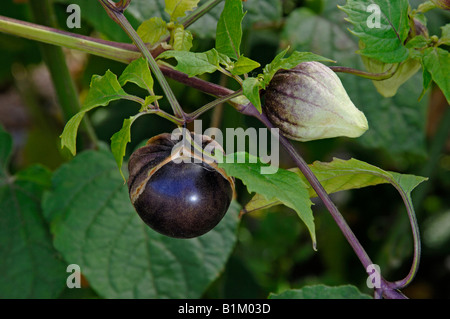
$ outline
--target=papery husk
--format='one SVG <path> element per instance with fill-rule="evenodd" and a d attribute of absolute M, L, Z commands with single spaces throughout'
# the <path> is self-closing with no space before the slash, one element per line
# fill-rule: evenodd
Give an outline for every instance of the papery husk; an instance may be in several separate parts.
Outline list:
<path fill-rule="evenodd" d="M 264 111 L 272 123 L 288 138 L 299 141 L 309 141 L 342 136 L 357 138 L 362 135 L 368 128 L 368 123 L 364 114 L 355 107 L 338 77 L 330 68 L 318 62 L 305 62 L 289 70 L 281 70 L 277 72 L 266 89 Z"/>

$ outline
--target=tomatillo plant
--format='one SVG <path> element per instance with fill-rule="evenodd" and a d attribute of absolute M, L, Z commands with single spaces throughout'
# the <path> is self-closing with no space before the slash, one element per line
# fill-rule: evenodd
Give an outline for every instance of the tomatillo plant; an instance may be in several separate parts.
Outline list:
<path fill-rule="evenodd" d="M 59 187 L 45 197 L 44 208 L 54 236 L 54 245 L 68 261 L 87 260 L 84 274 L 96 292 L 106 297 L 199 297 L 221 270 L 235 243 L 238 210 L 242 219 L 247 213 L 282 204 L 294 210 L 309 232 L 313 250 L 319 250 L 311 198 L 318 197 L 327 209 L 370 277 L 377 275 L 380 280 L 373 288 L 375 298 L 405 298 L 401 290 L 411 283 L 418 270 L 421 248 L 418 225 L 410 192 L 428 178 L 388 171 L 355 159 L 307 163 L 291 140 L 305 142 L 339 137 L 358 138 L 372 129 L 361 105 L 351 99 L 337 73 L 345 73 L 362 81 L 372 81 L 380 94 L 380 99 L 391 97 L 422 68 L 423 74 L 423 96 L 433 82 L 441 89 L 446 99 L 450 101 L 450 89 L 448 84 L 449 40 L 448 24 L 439 38 L 430 37 L 423 16 L 425 11 L 445 7 L 445 1 L 434 1 L 413 10 L 408 1 L 349 0 L 339 8 L 353 26 L 351 32 L 359 39 L 359 53 L 367 70 L 334 65 L 341 62 L 315 53 L 293 50 L 287 45 L 266 64 L 245 56 L 243 46 L 243 25 L 247 17 L 242 0 L 164 0 L 164 13 L 146 19 L 135 29 L 126 14 L 128 10 L 137 10 L 132 0 L 99 0 L 97 4 L 126 34 L 133 44 L 96 39 L 0 16 L 0 31 L 45 43 L 81 51 L 127 64 L 120 76 L 108 70 L 102 75 L 94 75 L 80 109 L 66 122 L 61 137 L 61 146 L 68 149 L 75 158 L 52 179 Z M 388 183 L 398 191 L 406 208 L 413 239 L 413 260 L 408 274 L 400 280 L 390 282 L 371 268 L 373 262 L 330 197 L 330 193 Z M 289 169 L 278 168 L 274 174 L 261 175 L 261 168 L 269 166 L 263 159 L 245 152 L 226 153 L 220 143 L 211 137 L 188 131 L 187 126 L 210 111 L 216 112 L 225 102 L 242 117 L 251 117 L 270 129 L 296 167 Z M 86 151 L 77 155 L 79 128 L 91 111 L 120 100 L 125 100 L 138 105 L 138 112 L 123 120 L 122 128 L 111 137 L 110 151 Z M 98 202 L 86 200 L 82 216 L 76 214 L 83 209 L 70 205 L 71 199 L 58 211 L 55 202 L 56 195 L 69 191 L 72 184 L 59 182 L 69 167 L 83 170 L 83 163 L 92 163 L 82 176 L 102 184 Z M 143 271 L 145 280 L 176 259 L 181 262 L 172 266 L 173 286 L 159 293 L 149 279 L 142 285 L 127 275 L 109 288 L 102 282 L 103 268 L 111 267 L 116 277 L 122 276 L 113 263 L 121 265 L 129 259 L 133 267 Z M 169 131 L 149 138 L 147 144 L 135 150 L 128 159 L 128 175 L 122 169 L 133 126 L 144 115 L 157 116 L 171 128 L 183 131 L 177 140 Z M 200 52 L 195 51 L 195 32 L 188 29 L 216 10 L 221 10 L 217 20 L 214 46 Z M 187 113 L 181 97 L 176 96 L 166 77 L 213 97 L 212 101 Z M 180 289 L 184 279 L 179 279 L 177 273 L 193 269 L 201 267 L 200 281 L 191 291 Z M 367 23 L 370 13 L 366 8 L 373 3 L 384 13 L 378 17 L 383 28 L 370 28 Z M 241 208 L 237 203 L 236 179 L 254 196 Z M 68 242 L 66 235 L 73 238 L 83 233 L 83 244 Z M 144 96 L 129 93 L 129 84 L 137 86 Z M 142 236 L 129 242 L 123 239 L 138 230 Z M 110 257 L 96 259 L 94 255 L 101 254 L 103 249 L 109 249 Z M 209 80 L 216 72 L 223 81 L 219 84 Z M 94 191 L 87 193 L 80 185 L 77 192 L 93 197 Z M 143 255 L 150 253 L 152 261 L 146 266 Z M 129 187 L 125 202 L 123 195 L 124 181 Z M 127 252 L 135 248 L 141 253 L 131 257 Z M 202 245 L 202 251 L 186 256 Z M 96 247 L 96 253 L 86 251 L 87 247 Z M 7 140 L 6 132 L 0 132 L 0 138 Z M 96 226 L 96 217 L 105 222 Z M 216 249 L 215 245 L 222 247 L 226 254 Z M 98 232 L 105 224 L 108 231 Z M 111 221 L 112 211 L 118 220 Z M 186 239 L 178 242 L 170 237 Z M 119 184 L 115 176 L 122 176 Z"/>

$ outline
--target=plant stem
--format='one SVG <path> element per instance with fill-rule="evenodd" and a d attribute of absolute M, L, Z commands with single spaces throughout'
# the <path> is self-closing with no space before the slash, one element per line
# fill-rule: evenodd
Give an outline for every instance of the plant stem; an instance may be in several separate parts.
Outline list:
<path fill-rule="evenodd" d="M 152 55 L 144 43 L 122 12 L 113 8 L 108 0 L 99 0 L 102 5 L 105 9 L 110 17 L 117 23 L 121 26 L 121 27 L 127 34 L 132 40 L 136 46 L 147 60 L 152 71 L 164 92 L 173 110 L 175 116 L 184 119 L 185 114 L 178 102 L 174 94 L 161 71 L 158 65 L 154 59 Z"/>
<path fill-rule="evenodd" d="M 84 36 L 40 25 L 18 20 L 11 18 L 0 16 L 0 32 L 2 32 L 32 40 L 63 47 L 74 49 L 91 54 L 127 64 L 139 57 L 141 54 L 137 52 L 134 45 L 102 40 L 100 39 Z"/>
<path fill-rule="evenodd" d="M 191 113 L 186 116 L 186 122 L 190 122 L 194 120 L 207 111 L 218 105 L 223 104 L 223 103 L 241 95 L 242 95 L 242 90 L 238 90 L 238 91 L 232 93 L 228 95 L 218 98 L 215 100 L 203 106 L 195 111 Z"/>
<path fill-rule="evenodd" d="M 302 157 L 298 153 L 290 141 L 280 134 L 279 139 L 285 149 L 296 164 L 324 204 L 358 257 L 363 266 L 368 272 L 368 267 L 373 264 L 370 258 L 351 229 L 346 222 L 344 218 L 330 198 L 328 194 Z M 240 112 L 246 115 L 252 116 L 256 118 L 269 128 L 275 128 L 263 112 L 261 115 L 251 103 L 250 103 L 240 110 Z M 403 295 L 395 290 L 394 284 L 387 281 L 380 275 L 381 280 L 381 294 L 388 298 L 404 298 Z"/>
<path fill-rule="evenodd" d="M 184 120 L 178 118 L 160 109 L 150 109 L 148 110 L 138 114 L 154 114 L 163 118 L 170 121 L 178 126 L 182 126 L 184 124 Z"/>
<path fill-rule="evenodd" d="M 125 100 L 127 100 L 135 102 L 141 105 L 143 105 L 145 102 L 145 100 L 137 96 L 131 95 L 127 95 L 122 98 Z"/>
<path fill-rule="evenodd" d="M 420 258 L 421 250 L 420 239 L 420 235 L 417 221 L 416 216 L 414 212 L 414 208 L 412 205 L 412 201 L 409 195 L 407 199 L 401 189 L 398 190 L 401 195 L 407 210 L 413 235 L 414 243 L 414 252 L 412 265 L 410 270 L 407 276 L 403 279 L 392 283 L 392 287 L 397 289 L 401 289 L 407 286 L 412 281 L 416 274 L 418 269 Z"/>
<path fill-rule="evenodd" d="M 50 73 L 55 90 L 63 116 L 65 123 L 80 110 L 80 105 L 77 91 L 66 62 L 65 55 L 62 48 L 41 43 L 40 45 L 43 58 Z M 46 23 L 52 26 L 56 26 L 56 17 L 54 13 L 53 8 L 48 0 L 30 0 L 30 6 L 35 19 L 38 23 L 42 24 Z M 84 118 L 82 123 L 81 128 L 87 136 L 94 147 L 97 145 L 97 138 L 94 130 L 88 118 Z"/>
<path fill-rule="evenodd" d="M 372 264 L 372 262 L 354 234 L 351 230 L 323 187 L 302 157 L 298 153 L 290 141 L 280 134 L 279 139 L 285 149 L 296 164 L 324 204 L 327 208 L 349 242 L 365 268 Z M 263 124 L 269 128 L 275 128 L 269 120 L 264 113 L 259 113 L 253 105 L 249 104 L 241 113 L 252 116 L 260 120 Z"/>
<path fill-rule="evenodd" d="M 398 69 L 400 65 L 398 63 L 394 69 L 394 65 L 385 72 L 381 73 L 372 73 L 359 70 L 347 67 L 339 66 L 330 66 L 329 68 L 333 70 L 335 72 L 339 72 L 352 74 L 361 77 L 372 80 L 379 81 L 385 80 L 391 78 L 395 74 Z"/>
<path fill-rule="evenodd" d="M 110 41 L 107 41 L 91 37 L 78 35 L 73 33 L 62 31 L 56 29 L 1 16 L 0 17 L 0 32 L 2 32 L 45 43 L 77 50 L 90 54 L 127 64 L 141 56 L 134 45 Z M 159 64 L 159 68 L 163 74 L 172 79 L 183 84 L 190 86 L 210 95 L 217 96 L 223 96 L 233 93 L 233 91 L 224 87 L 201 79 L 196 77 L 189 77 L 184 73 L 175 70 L 171 67 Z"/>
<path fill-rule="evenodd" d="M 183 25 L 185 29 L 191 25 L 206 13 L 208 12 L 221 2 L 224 0 L 209 0 L 209 1 L 205 3 L 201 6 L 199 7 L 193 12 L 187 16 L 182 19 L 181 19 L 180 23 L 183 24 Z"/>
<path fill-rule="evenodd" d="M 231 78 L 232 78 L 238 82 L 241 87 L 243 83 L 243 81 L 238 75 L 234 75 L 229 71 L 221 67 L 218 67 L 218 71 L 227 76 Z"/>
<path fill-rule="evenodd" d="M 163 65 L 160 66 L 161 71 L 168 77 L 178 82 L 189 86 L 199 90 L 207 94 L 215 96 L 223 96 L 234 93 L 234 91 L 227 88 L 214 83 L 209 82 L 196 77 L 188 77 L 186 74 L 173 69 L 174 68 Z"/>
<path fill-rule="evenodd" d="M 419 175 L 424 176 L 428 176 L 431 180 L 435 174 L 435 170 L 438 165 L 439 158 L 443 148 L 448 138 L 450 130 L 450 109 L 447 108 L 441 119 L 438 129 L 433 137 L 429 152 L 429 157 L 427 162 Z M 406 286 L 412 281 L 417 271 L 420 253 L 420 236 L 414 211 L 414 207 L 419 207 L 430 187 L 428 183 L 425 183 L 422 187 L 417 190 L 414 197 L 414 200 L 408 199 L 414 204 L 410 205 L 411 213 L 408 213 L 410 219 L 410 223 L 413 229 L 413 234 L 415 234 L 414 249 L 414 254 L 413 265 L 408 275 L 403 279 L 394 283 L 400 288 Z M 406 207 L 408 208 L 408 205 L 404 199 Z"/>

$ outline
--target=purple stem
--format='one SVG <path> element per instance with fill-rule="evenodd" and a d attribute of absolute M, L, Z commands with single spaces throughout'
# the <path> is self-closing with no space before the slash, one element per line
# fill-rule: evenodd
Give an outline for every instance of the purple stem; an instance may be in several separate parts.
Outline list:
<path fill-rule="evenodd" d="M 373 264 L 370 258 L 351 229 L 346 222 L 344 218 L 330 198 L 328 194 L 302 157 L 299 154 L 290 141 L 280 134 L 278 138 L 285 149 L 296 164 L 324 204 L 358 257 L 364 267 L 367 271 L 369 265 Z M 239 110 L 242 114 L 252 116 L 258 119 L 269 128 L 274 128 L 274 126 L 263 112 L 261 115 L 254 106 L 250 103 Z M 392 284 L 385 280 L 380 274 L 381 288 L 380 294 L 387 298 L 400 299 L 406 298 L 405 296 L 399 292 L 391 288 Z"/>
<path fill-rule="evenodd" d="M 189 77 L 184 73 L 180 72 L 169 67 L 168 66 L 160 65 L 160 68 L 164 75 L 178 82 L 199 90 L 204 93 L 209 94 L 215 96 L 224 96 L 229 95 L 234 93 L 234 91 L 219 85 L 201 79 L 197 77 Z"/>

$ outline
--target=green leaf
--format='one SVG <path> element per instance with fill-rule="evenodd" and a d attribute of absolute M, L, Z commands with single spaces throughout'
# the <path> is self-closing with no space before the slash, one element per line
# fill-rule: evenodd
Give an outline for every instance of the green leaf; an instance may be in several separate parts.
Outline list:
<path fill-rule="evenodd" d="M 142 114 L 139 114 L 124 120 L 123 125 L 120 131 L 116 132 L 111 138 L 111 151 L 115 159 L 121 175 L 126 183 L 126 179 L 123 173 L 122 168 L 123 158 L 125 155 L 127 143 L 131 142 L 131 127 L 134 121 Z"/>
<path fill-rule="evenodd" d="M 242 87 L 243 89 L 243 93 L 248 99 L 256 108 L 260 113 L 262 112 L 260 96 L 259 92 L 262 87 L 262 83 L 258 78 L 250 77 L 243 81 Z"/>
<path fill-rule="evenodd" d="M 153 103 L 158 100 L 162 98 L 162 96 L 158 96 L 152 95 L 146 97 L 142 106 L 143 107 L 140 112 L 144 111 L 147 108 Z"/>
<path fill-rule="evenodd" d="M 211 51 L 216 52 L 218 57 L 218 61 L 219 65 L 223 65 L 228 69 L 233 67 L 234 63 L 227 55 L 217 52 L 217 50 L 216 49 L 212 49 Z"/>
<path fill-rule="evenodd" d="M 81 122 L 85 114 L 85 112 L 80 112 L 76 114 L 67 122 L 61 135 L 61 148 L 65 147 L 69 149 L 70 152 L 74 155 L 76 155 L 76 141 L 78 129 Z"/>
<path fill-rule="evenodd" d="M 106 106 L 112 101 L 128 97 L 130 97 L 122 88 L 120 83 L 118 81 L 116 75 L 109 70 L 107 70 L 104 76 L 95 75 L 93 76 L 90 84 L 90 88 L 82 107 L 80 111 L 86 112 L 91 110 L 96 107 L 101 106 Z M 132 68 L 136 67 L 133 63 Z"/>
<path fill-rule="evenodd" d="M 421 94 L 419 98 L 419 100 L 423 100 L 422 99 L 428 90 L 431 86 L 432 82 L 432 78 L 431 73 L 426 69 L 428 68 L 424 67 L 422 67 L 423 86 L 423 89 Z M 423 59 L 422 61 L 422 66 L 423 66 Z"/>
<path fill-rule="evenodd" d="M 52 180 L 53 188 L 43 204 L 45 215 L 51 222 L 55 246 L 68 263 L 77 263 L 93 289 L 101 296 L 107 298 L 199 298 L 210 284 L 216 279 L 223 270 L 226 262 L 235 245 L 238 222 L 239 205 L 233 201 L 227 214 L 217 227 L 205 235 L 196 238 L 183 240 L 166 237 L 150 229 L 139 217 L 130 203 L 128 191 L 117 171 L 117 165 L 111 153 L 104 151 L 97 152 L 89 151 L 81 153 L 69 163 L 62 166 L 55 172 Z"/>
<path fill-rule="evenodd" d="M 217 51 L 237 60 L 240 56 L 240 48 L 242 36 L 242 22 L 244 15 L 243 8 L 241 0 L 227 0 L 217 25 L 216 34 L 216 40 L 215 47 Z"/>
<path fill-rule="evenodd" d="M 427 45 L 429 41 L 423 36 L 421 35 L 417 35 L 419 36 L 416 36 L 407 42 L 405 46 L 409 49 L 418 49 L 423 48 Z"/>
<path fill-rule="evenodd" d="M 217 71 L 218 61 L 218 55 L 215 49 L 200 53 L 184 51 L 178 51 L 172 50 L 164 52 L 158 56 L 158 59 L 163 59 L 174 58 L 178 61 L 175 69 L 186 74 L 190 77 L 206 73 L 211 73 Z"/>
<path fill-rule="evenodd" d="M 241 75 L 250 72 L 256 68 L 260 67 L 259 63 L 244 56 L 240 56 L 239 58 L 234 64 L 230 71 L 234 75 Z"/>
<path fill-rule="evenodd" d="M 425 133 L 426 129 L 427 99 L 425 98 L 418 102 L 418 98 L 422 90 L 422 75 L 418 73 L 401 86 L 395 96 L 391 98 L 382 98 L 371 81 L 349 74 L 338 73 L 341 81 L 354 104 L 364 113 L 369 123 L 370 130 L 355 141 L 368 149 L 384 150 L 391 159 L 399 161 L 408 156 L 423 157 L 426 153 Z M 355 59 L 354 52 L 359 48 L 358 39 L 350 34 L 346 28 L 350 25 L 344 21 L 345 13 L 335 9 L 340 0 L 328 0 L 322 14 L 318 15 L 310 10 L 303 8 L 295 10 L 287 17 L 282 34 L 282 41 L 297 51 L 309 51 L 335 60 L 338 64 L 360 70 L 365 68 L 361 59 Z"/>
<path fill-rule="evenodd" d="M 257 158 L 246 153 L 235 153 L 227 155 L 219 166 L 224 169 L 228 175 L 233 176 L 241 180 L 246 185 L 249 192 L 255 192 L 263 196 L 268 200 L 277 199 L 285 205 L 296 211 L 301 220 L 304 222 L 310 234 L 314 249 L 316 249 L 316 241 L 314 219 L 311 208 L 312 203 L 309 198 L 308 187 L 297 174 L 280 168 L 276 173 L 270 174 L 263 174 L 262 168 L 270 166 L 263 163 Z"/>
<path fill-rule="evenodd" d="M 389 1 L 387 0 L 347 0 L 346 4 L 340 8 L 348 15 L 348 21 L 353 24 L 354 29 L 350 31 L 358 37 L 364 45 L 364 49 L 360 50 L 360 54 L 387 63 L 395 63 L 404 61 L 408 56 L 408 51 L 403 44 L 407 37 L 410 27 L 408 13 L 409 5 L 408 0 Z M 379 21 L 379 26 L 375 25 Z"/>
<path fill-rule="evenodd" d="M 61 136 L 61 147 L 67 147 L 74 156 L 76 153 L 76 140 L 78 128 L 86 112 L 87 112 L 99 106 L 106 106 L 112 101 L 133 96 L 127 94 L 122 88 L 115 75 L 108 69 L 104 76 L 94 75 L 91 81 L 90 88 L 80 112 L 73 116 L 67 123 Z"/>
<path fill-rule="evenodd" d="M 270 82 L 270 80 L 276 72 L 276 71 L 280 69 L 279 66 L 281 65 L 282 61 L 282 60 L 289 50 L 290 48 L 288 47 L 282 51 L 275 56 L 275 57 L 270 63 L 266 64 L 263 70 L 264 74 L 267 78 L 265 82 Z"/>
<path fill-rule="evenodd" d="M 446 98 L 448 103 L 450 103 L 450 83 L 449 79 L 450 69 L 450 53 L 446 50 L 439 48 L 433 47 L 425 50 L 423 58 L 423 65 L 430 74 L 433 80 L 439 87 L 442 91 Z"/>
<path fill-rule="evenodd" d="M 332 162 L 326 163 L 317 161 L 309 166 L 311 170 L 325 189 L 328 194 L 346 190 L 357 189 L 381 184 L 390 183 L 400 191 L 402 195 L 409 195 L 412 190 L 418 185 L 427 179 L 423 177 L 401 174 L 385 171 L 377 167 L 355 159 L 345 160 L 334 158 Z M 244 207 L 247 212 L 261 209 L 265 209 L 275 205 L 282 204 L 282 201 L 271 199 L 272 200 L 265 199 L 260 195 L 255 195 L 249 203 Z M 308 182 L 299 169 L 296 168 L 289 171 L 295 172 L 304 182 L 308 187 L 309 197 L 318 197 L 314 190 L 310 187 Z"/>
<path fill-rule="evenodd" d="M 271 63 L 267 64 L 264 68 L 263 79 L 263 89 L 267 86 L 277 71 L 281 69 L 285 69 L 288 70 L 293 68 L 299 64 L 305 62 L 315 61 L 330 62 L 334 62 L 331 60 L 313 53 L 307 52 L 302 52 L 294 51 L 288 58 L 284 58 L 284 57 L 289 49 L 289 47 L 278 54 Z"/>
<path fill-rule="evenodd" d="M 171 38 L 172 40 L 172 46 L 174 50 L 181 51 L 188 51 L 191 49 L 192 45 L 193 37 L 190 31 L 184 29 L 183 25 L 177 25 L 172 32 Z"/>
<path fill-rule="evenodd" d="M 19 172 L 14 176 L 10 176 L 7 168 L 12 149 L 12 138 L 0 125 L 0 257 L 2 261 L 0 265 L 0 298 L 5 299 L 30 298 L 56 298 L 64 288 L 67 275 L 63 262 L 58 258 L 53 246 L 48 227 L 43 217 L 40 205 L 42 194 L 50 185 L 51 171 L 39 165 L 31 166 Z"/>
<path fill-rule="evenodd" d="M 145 58 L 141 57 L 131 62 L 125 69 L 119 78 L 119 82 L 121 86 L 124 86 L 127 82 L 131 82 L 146 90 L 151 94 L 153 93 L 153 89 L 154 81 L 151 74 L 148 64 Z"/>
<path fill-rule="evenodd" d="M 167 23 L 160 17 L 153 17 L 147 20 L 146 20 L 138 27 L 137 32 L 138 34 L 145 43 L 155 44 L 160 41 L 163 36 L 168 35 Z"/>
<path fill-rule="evenodd" d="M 170 15 L 171 19 L 171 21 L 176 21 L 177 19 L 185 16 L 187 11 L 191 11 L 195 9 L 196 8 L 199 1 L 200 0 L 165 0 L 165 11 Z"/>
<path fill-rule="evenodd" d="M 270 293 L 269 299 L 372 299 L 372 297 L 366 294 L 360 292 L 355 286 L 349 285 L 345 285 L 333 287 L 328 286 L 324 285 L 316 285 L 312 286 L 307 286 L 301 289 L 295 289 L 287 290 L 279 294 Z"/>

